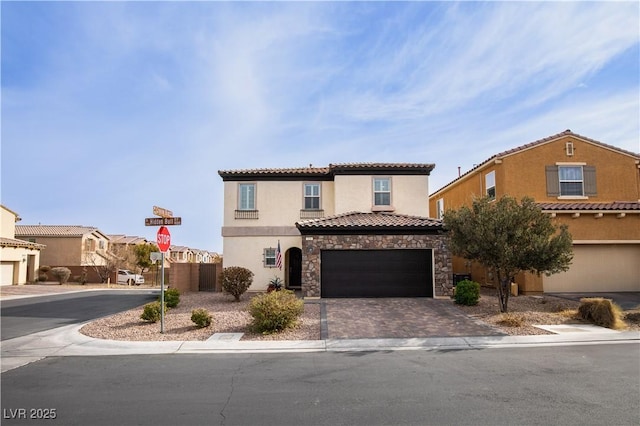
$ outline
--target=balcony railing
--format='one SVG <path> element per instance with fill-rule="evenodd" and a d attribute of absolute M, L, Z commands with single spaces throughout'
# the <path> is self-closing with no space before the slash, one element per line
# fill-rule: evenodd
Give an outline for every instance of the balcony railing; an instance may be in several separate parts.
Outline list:
<path fill-rule="evenodd" d="M 300 210 L 300 219 L 313 219 L 322 218 L 326 215 L 324 215 L 324 210 L 320 209 L 308 210 L 304 209 Z"/>
<path fill-rule="evenodd" d="M 235 219 L 258 219 L 258 210 L 235 210 Z"/>

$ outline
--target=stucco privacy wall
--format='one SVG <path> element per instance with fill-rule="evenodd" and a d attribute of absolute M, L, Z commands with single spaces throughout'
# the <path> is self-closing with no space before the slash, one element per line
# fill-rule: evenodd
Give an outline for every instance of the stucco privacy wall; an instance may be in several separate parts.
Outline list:
<path fill-rule="evenodd" d="M 342 249 L 433 249 L 433 286 L 435 296 L 450 296 L 452 289 L 452 260 L 447 244 L 447 237 L 443 235 L 303 235 L 302 240 L 302 251 L 303 255 L 302 270 L 302 295 L 306 297 L 321 297 L 320 258 L 321 250 Z"/>

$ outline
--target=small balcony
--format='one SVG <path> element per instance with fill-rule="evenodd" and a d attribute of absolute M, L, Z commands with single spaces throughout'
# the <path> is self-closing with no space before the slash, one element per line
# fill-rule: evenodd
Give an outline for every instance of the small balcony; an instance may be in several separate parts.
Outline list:
<path fill-rule="evenodd" d="M 303 209 L 301 210 L 300 211 L 300 219 L 315 219 L 322 218 L 326 215 L 324 215 L 324 210 L 320 209 L 313 209 L 307 210 Z"/>
<path fill-rule="evenodd" d="M 235 219 L 257 219 L 259 218 L 258 214 L 258 210 L 235 210 Z"/>

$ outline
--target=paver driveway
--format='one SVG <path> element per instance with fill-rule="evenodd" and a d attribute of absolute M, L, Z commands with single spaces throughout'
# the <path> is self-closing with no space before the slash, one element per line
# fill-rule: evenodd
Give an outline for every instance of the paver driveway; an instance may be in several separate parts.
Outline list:
<path fill-rule="evenodd" d="M 432 337 L 506 335 L 500 330 L 472 318 L 465 314 L 453 305 L 453 301 L 428 298 L 373 298 L 369 299 L 321 299 L 325 305 L 328 334 L 327 338 L 336 339 L 379 338 L 409 338 Z"/>

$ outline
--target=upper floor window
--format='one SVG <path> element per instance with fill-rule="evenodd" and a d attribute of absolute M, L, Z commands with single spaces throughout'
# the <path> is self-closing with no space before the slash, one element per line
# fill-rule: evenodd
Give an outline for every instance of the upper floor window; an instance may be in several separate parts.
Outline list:
<path fill-rule="evenodd" d="M 583 164 L 569 163 L 560 163 L 550 166 L 546 166 L 546 173 L 547 195 L 553 197 L 583 198 L 597 195 L 596 184 L 596 168 L 593 166 L 588 166 Z"/>
<path fill-rule="evenodd" d="M 238 210 L 256 210 L 255 205 L 255 198 L 256 186 L 253 182 L 249 184 L 239 184 L 239 195 Z"/>
<path fill-rule="evenodd" d="M 436 209 L 437 219 L 442 219 L 444 214 L 444 200 L 445 199 L 441 198 L 436 201 Z"/>
<path fill-rule="evenodd" d="M 94 252 L 95 250 L 95 240 L 94 240 L 90 238 L 85 240 L 85 251 Z"/>
<path fill-rule="evenodd" d="M 391 178 L 374 178 L 374 206 L 391 206 Z"/>
<path fill-rule="evenodd" d="M 304 210 L 320 210 L 320 184 L 316 183 L 311 183 L 309 184 L 304 184 Z"/>
<path fill-rule="evenodd" d="M 496 195 L 495 173 L 495 171 L 491 171 L 485 175 L 485 180 L 486 196 L 490 198 L 491 199 L 495 199 Z"/>
<path fill-rule="evenodd" d="M 559 166 L 558 169 L 559 176 L 560 196 L 584 196 L 583 175 L 583 170 L 582 166 Z"/>

